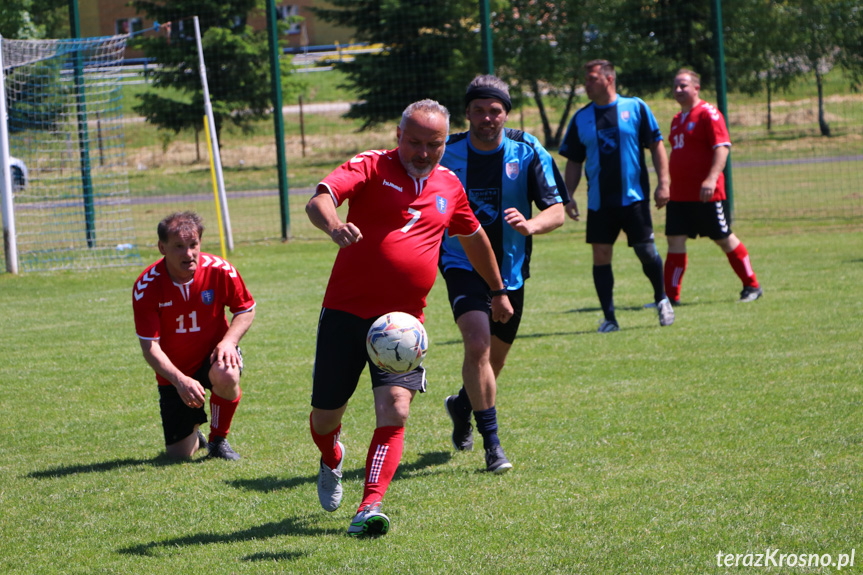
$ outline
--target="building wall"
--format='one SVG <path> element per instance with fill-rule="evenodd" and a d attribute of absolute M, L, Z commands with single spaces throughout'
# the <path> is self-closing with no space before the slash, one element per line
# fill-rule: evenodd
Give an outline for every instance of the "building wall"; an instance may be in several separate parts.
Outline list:
<path fill-rule="evenodd" d="M 135 24 L 138 18 L 140 28 L 149 28 L 153 24 L 136 13 L 135 9 L 127 5 L 129 0 L 78 0 L 81 23 L 81 33 L 83 37 L 106 36 L 129 31 L 125 29 L 118 29 L 123 22 Z M 353 30 L 346 28 L 336 27 L 329 23 L 318 21 L 309 8 L 316 5 L 322 6 L 327 4 L 318 0 L 294 0 L 290 2 L 277 2 L 277 7 L 296 6 L 295 12 L 303 18 L 306 31 L 305 36 L 301 31 L 301 27 L 296 27 L 295 32 L 287 35 L 287 44 L 296 47 L 303 45 L 327 45 L 337 43 L 344 45 L 352 42 Z M 250 16 L 248 24 L 261 31 L 266 28 L 266 15 L 263 13 Z"/>

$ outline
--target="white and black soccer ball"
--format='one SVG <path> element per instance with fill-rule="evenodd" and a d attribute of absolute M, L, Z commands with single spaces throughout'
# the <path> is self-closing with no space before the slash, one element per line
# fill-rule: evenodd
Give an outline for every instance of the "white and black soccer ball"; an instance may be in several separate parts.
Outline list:
<path fill-rule="evenodd" d="M 406 373 L 418 367 L 425 357 L 428 347 L 428 338 L 422 323 L 415 317 L 409 314 L 401 312 L 390 312 L 379 317 L 369 329 L 366 340 L 367 351 L 372 362 L 382 370 L 394 374 Z"/>

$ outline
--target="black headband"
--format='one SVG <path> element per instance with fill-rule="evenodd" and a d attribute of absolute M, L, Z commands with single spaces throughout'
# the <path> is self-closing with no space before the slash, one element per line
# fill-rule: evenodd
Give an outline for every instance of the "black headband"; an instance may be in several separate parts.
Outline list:
<path fill-rule="evenodd" d="M 507 113 L 511 111 L 512 105 L 511 100 L 508 94 L 500 89 L 488 86 L 475 86 L 468 89 L 465 95 L 465 104 L 467 108 L 473 99 L 486 99 L 491 98 L 500 100 L 503 104 Z"/>

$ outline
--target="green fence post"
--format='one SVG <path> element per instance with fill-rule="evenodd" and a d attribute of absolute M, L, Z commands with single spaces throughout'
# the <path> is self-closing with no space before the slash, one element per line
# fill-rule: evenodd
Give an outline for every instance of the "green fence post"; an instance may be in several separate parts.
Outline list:
<path fill-rule="evenodd" d="M 717 107 L 726 119 L 726 123 L 730 124 L 727 111 L 727 93 L 722 17 L 721 0 L 712 0 L 711 5 L 712 19 L 714 27 L 715 51 L 715 71 L 716 79 L 715 83 L 717 95 Z M 724 170 L 726 194 L 728 202 L 728 218 L 730 223 L 733 218 L 734 210 L 732 173 L 732 163 L 730 154 Z"/>
<path fill-rule="evenodd" d="M 479 0 L 479 4 L 481 23 L 482 53 L 486 74 L 494 74 L 492 35 L 490 23 L 490 17 L 489 0 Z"/>
<path fill-rule="evenodd" d="M 87 244 L 89 248 L 95 247 L 96 240 L 95 225 L 95 212 L 92 179 L 89 152 L 89 143 L 86 104 L 86 87 L 84 79 L 82 54 L 79 46 L 74 55 L 74 85 L 77 107 L 78 145 L 79 143 L 81 177 L 85 217 L 85 229 Z M 69 0 L 70 29 L 72 38 L 80 39 L 80 23 L 77 0 Z"/>
<path fill-rule="evenodd" d="M 278 29 L 277 25 L 275 0 L 267 0 L 267 16 L 268 38 L 270 53 L 271 83 L 271 97 L 273 108 L 273 114 L 277 162 L 281 223 L 281 234 L 282 240 L 288 240 L 290 233 L 289 193 L 284 138 L 284 120 L 282 112 L 282 99 L 281 78 L 279 62 L 280 50 L 278 40 Z"/>

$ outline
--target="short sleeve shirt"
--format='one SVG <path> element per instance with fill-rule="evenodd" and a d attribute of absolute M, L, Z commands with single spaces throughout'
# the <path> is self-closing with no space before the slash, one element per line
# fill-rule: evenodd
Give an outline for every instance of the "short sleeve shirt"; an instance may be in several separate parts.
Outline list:
<path fill-rule="evenodd" d="M 487 234 L 495 254 L 505 286 L 510 289 L 520 289 L 529 275 L 529 265 L 532 248 L 532 238 L 523 236 L 504 221 L 504 210 L 514 207 L 527 218 L 531 217 L 532 204 L 542 211 L 555 204 L 568 201 L 565 185 L 552 157 L 534 136 L 518 130 L 506 129 L 500 145 L 496 150 L 486 152 L 475 149 L 471 144 L 468 132 L 450 135 L 441 164 L 452 170 L 465 187 L 471 207 Z M 441 251 L 441 266 L 444 270 L 452 268 L 473 269 L 457 238 L 445 237 Z"/>
<path fill-rule="evenodd" d="M 638 98 L 617 95 L 613 102 L 603 107 L 591 103 L 578 111 L 571 120 L 559 151 L 562 156 L 577 163 L 584 164 L 588 187 L 588 209 L 595 211 L 603 207 L 626 206 L 646 199 L 650 188 L 648 171 L 643 150 L 663 138 L 655 117 L 645 102 Z"/>
<path fill-rule="evenodd" d="M 169 277 L 164 258 L 147 267 L 135 283 L 133 290 L 133 307 L 136 332 L 139 338 L 147 340 L 159 340 L 160 346 L 174 365 L 183 373 L 192 376 L 226 333 L 229 326 L 225 313 L 226 307 L 234 314 L 250 311 L 256 304 L 237 270 L 224 259 L 202 252 L 193 279 L 185 284 L 176 284 Z M 156 374 L 158 385 L 171 385 L 166 379 Z"/>
<path fill-rule="evenodd" d="M 670 199 L 674 201 L 699 202 L 702 183 L 710 171 L 712 165 L 715 147 L 731 145 L 725 119 L 715 107 L 701 100 L 688 114 L 678 113 L 672 120 L 669 136 L 671 144 L 670 169 L 671 180 Z M 724 174 L 720 173 L 712 201 L 718 201 L 726 199 Z"/>
<path fill-rule="evenodd" d="M 473 235 L 481 227 L 470 208 L 464 189 L 458 179 L 449 169 L 437 166 L 427 178 L 417 179 L 409 175 L 401 163 L 397 149 L 388 151 L 366 151 L 356 156 L 336 169 L 321 182 L 329 191 L 337 206 L 348 200 L 349 206 L 346 221 L 357 226 L 364 237 L 358 242 L 339 250 L 326 290 L 323 307 L 340 310 L 367 319 L 393 311 L 402 311 L 422 319 L 427 296 L 436 278 L 440 245 L 444 232 L 448 228 L 451 235 Z"/>

